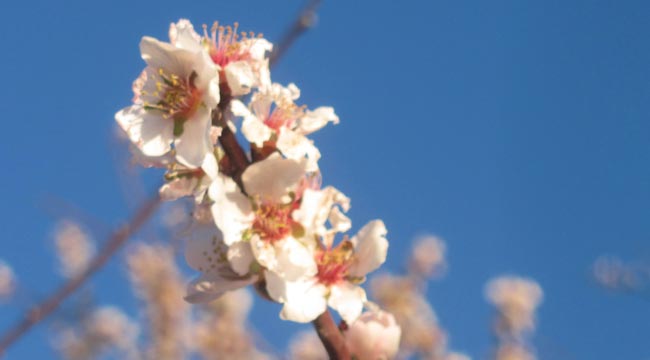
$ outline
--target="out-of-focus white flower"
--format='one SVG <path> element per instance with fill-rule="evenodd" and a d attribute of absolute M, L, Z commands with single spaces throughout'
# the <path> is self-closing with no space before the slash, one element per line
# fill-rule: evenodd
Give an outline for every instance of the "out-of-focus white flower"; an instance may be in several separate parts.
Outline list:
<path fill-rule="evenodd" d="M 132 321 L 122 312 L 116 308 L 108 306 L 97 309 L 82 319 L 78 326 L 63 328 L 54 339 L 55 346 L 65 359 L 72 360 L 79 360 L 103 358 L 110 353 L 121 359 L 138 359 L 137 348 L 137 338 L 140 332 L 137 324 Z"/>
<path fill-rule="evenodd" d="M 220 26 L 216 21 L 208 32 L 207 26 L 204 26 L 204 33 L 203 37 L 196 33 L 192 25 L 189 21 L 183 19 L 170 27 L 170 40 L 178 47 L 191 50 L 206 48 L 212 61 L 219 67 L 221 83 L 223 92 L 235 97 L 247 94 L 254 88 L 270 83 L 270 76 L 268 60 L 268 54 L 272 49 L 272 44 L 265 39 L 252 33 L 238 32 L 238 23 L 233 26 Z"/>
<path fill-rule="evenodd" d="M 14 294 L 15 288 L 15 279 L 13 271 L 9 265 L 3 261 L 0 260 L 0 299 L 8 298 Z"/>
<path fill-rule="evenodd" d="M 328 360 L 329 357 L 322 343 L 314 331 L 304 331 L 295 335 L 292 339 L 289 346 L 289 358 L 293 360 Z"/>
<path fill-rule="evenodd" d="M 65 276 L 70 277 L 77 275 L 86 268 L 95 251 L 94 246 L 90 237 L 77 223 L 67 220 L 62 220 L 56 227 L 54 233 L 54 238 L 62 272 Z"/>
<path fill-rule="evenodd" d="M 399 349 L 401 330 L 393 315 L 381 310 L 375 310 L 363 313 L 356 321 L 349 325 L 348 329 L 343 332 L 346 343 L 351 353 L 360 360 L 368 360 L 391 359 L 395 357 Z"/>
<path fill-rule="evenodd" d="M 258 280 L 257 276 L 242 270 L 243 275 L 238 274 L 231 266 L 229 258 L 229 249 L 223 241 L 223 236 L 220 230 L 216 227 L 211 213 L 202 206 L 197 206 L 193 223 L 189 230 L 185 245 L 185 257 L 189 266 L 196 270 L 202 272 L 200 276 L 188 285 L 185 299 L 192 303 L 210 302 L 228 292 L 251 284 Z M 249 246 L 242 247 L 233 261 L 237 264 L 237 261 L 251 263 L 253 256 Z M 238 257 L 247 257 L 241 261 Z M 234 254 L 236 246 L 231 250 Z M 241 251 L 249 251 L 244 253 Z"/>
<path fill-rule="evenodd" d="M 511 276 L 503 276 L 490 280 L 486 286 L 485 293 L 488 300 L 497 307 L 501 315 L 497 325 L 500 332 L 504 331 L 513 336 L 518 336 L 523 332 L 533 330 L 535 326 L 535 311 L 541 302 L 543 297 L 543 293 L 541 287 L 533 280 Z"/>
<path fill-rule="evenodd" d="M 248 107 L 238 100 L 231 101 L 231 112 L 235 115 L 243 118 L 242 132 L 250 142 L 261 148 L 265 142 L 270 141 L 288 158 L 299 160 L 306 157 L 308 161 L 307 171 L 318 171 L 317 162 L 321 155 L 319 151 L 306 136 L 322 128 L 329 122 L 338 123 L 339 119 L 332 107 L 320 107 L 312 111 L 307 110 L 303 107 L 297 106 L 294 101 L 300 96 L 300 90 L 293 84 L 285 88 L 278 84 L 273 84 L 263 88 L 254 94 Z"/>
<path fill-rule="evenodd" d="M 302 277 L 293 281 L 281 276 L 271 271 L 265 273 L 268 294 L 275 300 L 284 304 L 280 317 L 284 319 L 299 322 L 310 322 L 325 311 L 328 305 L 336 310 L 347 323 L 351 323 L 359 317 L 366 299 L 366 293 L 358 284 L 365 279 L 366 274 L 378 268 L 385 260 L 388 246 L 388 242 L 385 237 L 387 232 L 382 220 L 374 220 L 366 225 L 350 240 L 344 240 L 336 247 L 325 247 L 315 250 L 314 254 L 318 272 L 313 276 Z"/>
<path fill-rule="evenodd" d="M 130 249 L 127 259 L 131 281 L 136 294 L 144 303 L 147 314 L 148 324 L 148 332 L 151 344 L 148 350 L 148 358 L 163 359 L 179 359 L 185 357 L 188 341 L 186 337 L 190 314 L 188 305 L 183 299 L 185 285 L 175 261 L 172 249 L 164 245 L 153 245 L 140 243 Z"/>
<path fill-rule="evenodd" d="M 140 49 L 147 66 L 134 84 L 135 97 L 133 105 L 118 112 L 115 116 L 118 123 L 128 135 L 130 139 L 146 156 L 159 157 L 169 152 L 173 142 L 177 161 L 190 168 L 198 168 L 204 164 L 206 155 L 211 154 L 213 146 L 210 138 L 211 118 L 212 109 L 216 107 L 220 100 L 218 67 L 211 60 L 207 52 L 201 47 L 189 49 L 162 42 L 150 37 L 143 37 L 140 44 Z"/>
<path fill-rule="evenodd" d="M 443 360 L 471 360 L 471 358 L 467 355 L 460 353 L 453 352 L 446 354 L 443 358 Z"/>
<path fill-rule="evenodd" d="M 439 238 L 432 236 L 426 236 L 417 240 L 415 245 L 412 250 L 409 265 L 410 272 L 420 277 L 428 277 L 441 274 L 446 269 L 446 259 L 445 261 L 446 248 L 445 243 Z"/>
<path fill-rule="evenodd" d="M 524 346 L 520 344 L 514 343 L 501 345 L 497 350 L 495 356 L 495 360 L 535 360 L 537 357 Z"/>

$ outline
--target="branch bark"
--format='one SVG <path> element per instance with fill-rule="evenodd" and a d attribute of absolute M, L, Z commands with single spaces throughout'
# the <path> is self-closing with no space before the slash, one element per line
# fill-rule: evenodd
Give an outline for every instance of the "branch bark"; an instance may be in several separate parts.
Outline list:
<path fill-rule="evenodd" d="M 312 322 L 312 323 L 319 337 L 326 349 L 330 359 L 339 360 L 350 360 L 351 356 L 344 339 L 340 331 L 336 325 L 330 312 L 327 310 Z"/>

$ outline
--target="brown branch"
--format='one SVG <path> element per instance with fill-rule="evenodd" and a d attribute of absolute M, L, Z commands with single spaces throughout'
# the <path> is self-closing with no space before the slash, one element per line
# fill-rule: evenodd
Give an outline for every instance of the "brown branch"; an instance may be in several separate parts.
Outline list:
<path fill-rule="evenodd" d="M 316 11 L 322 0 L 309 0 L 306 6 L 302 10 L 294 22 L 285 33 L 274 48 L 269 60 L 270 67 L 271 66 L 275 65 L 281 56 L 292 46 L 296 39 L 300 37 L 305 32 L 315 24 L 316 20 Z"/>
<path fill-rule="evenodd" d="M 0 339 L 0 356 L 2 356 L 8 347 L 12 344 L 39 322 L 48 316 L 57 309 L 64 300 L 73 293 L 107 262 L 112 256 L 128 239 L 128 238 L 139 230 L 153 214 L 160 204 L 160 198 L 156 196 L 143 204 L 129 223 L 115 231 L 93 259 L 85 270 L 71 279 L 59 288 L 50 296 L 27 312 L 22 320 L 5 332 Z"/>
<path fill-rule="evenodd" d="M 312 323 L 319 337 L 326 349 L 330 359 L 337 360 L 350 360 L 351 356 L 348 349 L 342 334 L 336 325 L 329 310 L 327 310 L 312 322 Z"/>

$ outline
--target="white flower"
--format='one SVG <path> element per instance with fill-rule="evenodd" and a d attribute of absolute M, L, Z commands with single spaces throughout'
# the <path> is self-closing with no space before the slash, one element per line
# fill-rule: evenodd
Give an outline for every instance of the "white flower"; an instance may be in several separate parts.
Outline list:
<path fill-rule="evenodd" d="M 218 165 L 215 156 L 211 153 L 205 155 L 205 157 L 201 167 L 197 169 L 191 169 L 179 164 L 174 164 L 170 165 L 165 177 L 168 181 L 159 189 L 160 197 L 164 200 L 174 200 L 186 196 L 194 196 L 196 202 L 198 203 L 202 201 L 209 187 L 218 175 Z"/>
<path fill-rule="evenodd" d="M 209 302 L 221 296 L 226 292 L 246 286 L 257 281 L 257 276 L 248 273 L 253 260 L 250 248 L 234 246 L 228 247 L 223 242 L 221 232 L 216 227 L 210 213 L 197 206 L 197 213 L 186 242 L 185 255 L 188 265 L 194 269 L 201 272 L 200 276 L 188 285 L 186 300 L 193 303 L 204 302 Z"/>
<path fill-rule="evenodd" d="M 216 107 L 220 99 L 218 68 L 210 59 L 206 51 L 201 48 L 189 50 L 156 40 L 150 37 L 143 37 L 140 46 L 142 57 L 148 65 L 134 84 L 135 97 L 133 105 L 118 112 L 115 117 L 118 123 L 143 154 L 150 157 L 159 157 L 169 153 L 173 142 L 177 161 L 190 168 L 199 168 L 207 155 L 212 153 L 212 143 L 210 138 L 211 116 L 212 109 Z"/>
<path fill-rule="evenodd" d="M 316 273 L 316 265 L 310 250 L 316 243 L 312 241 L 307 241 L 303 238 L 304 230 L 300 223 L 296 222 L 291 215 L 298 205 L 305 176 L 305 164 L 296 161 L 285 159 L 276 154 L 264 160 L 249 166 L 242 176 L 242 182 L 248 196 L 243 194 L 232 179 L 220 174 L 210 188 L 209 195 L 214 202 L 212 206 L 213 216 L 216 224 L 223 234 L 224 243 L 230 247 L 229 253 L 251 251 L 256 261 L 265 268 L 292 279 Z"/>
<path fill-rule="evenodd" d="M 399 349 L 401 330 L 392 314 L 379 310 L 365 312 L 343 332 L 344 337 L 349 350 L 358 360 L 370 360 L 391 359 L 395 357 Z"/>
<path fill-rule="evenodd" d="M 216 21 L 212 26 L 209 33 L 205 25 L 203 37 L 196 33 L 192 25 L 189 21 L 182 19 L 176 24 L 172 24 L 170 31 L 170 38 L 177 47 L 194 51 L 202 48 L 207 50 L 212 61 L 219 67 L 222 91 L 234 97 L 241 96 L 249 93 L 254 88 L 270 84 L 270 75 L 267 55 L 272 49 L 272 44 L 265 39 L 252 33 L 238 33 L 238 26 L 236 22 L 233 27 L 229 26 L 220 26 Z"/>
<path fill-rule="evenodd" d="M 54 239 L 60 262 L 62 274 L 68 277 L 72 277 L 78 274 L 86 268 L 95 251 L 93 242 L 89 235 L 77 223 L 67 220 L 62 220 L 57 226 L 54 233 Z"/>
<path fill-rule="evenodd" d="M 360 315 L 366 299 L 366 292 L 357 285 L 365 279 L 366 274 L 376 269 L 385 261 L 388 245 L 385 236 L 387 232 L 383 222 L 379 220 L 373 220 L 360 230 L 357 235 L 350 240 L 344 240 L 336 248 L 326 247 L 315 250 L 314 255 L 318 271 L 314 276 L 301 278 L 294 281 L 282 277 L 271 271 L 265 273 L 267 285 L 267 290 L 273 299 L 284 304 L 281 314 L 281 318 L 298 322 L 310 322 L 325 311 L 328 305 L 338 311 L 341 316 L 347 323 L 351 323 Z"/>
<path fill-rule="evenodd" d="M 311 112 L 302 107 L 297 106 L 294 102 L 300 95 L 299 89 L 293 84 L 285 88 L 278 84 L 273 84 L 262 88 L 254 94 L 248 107 L 238 100 L 234 100 L 231 104 L 231 112 L 235 115 L 243 118 L 242 131 L 248 140 L 260 148 L 268 141 L 274 142 L 276 147 L 288 158 L 297 160 L 307 157 L 308 161 L 308 171 L 314 171 L 318 170 L 317 162 L 321 155 L 319 151 L 306 136 L 323 127 L 329 122 L 338 123 L 339 119 L 332 107 L 320 107 Z"/>

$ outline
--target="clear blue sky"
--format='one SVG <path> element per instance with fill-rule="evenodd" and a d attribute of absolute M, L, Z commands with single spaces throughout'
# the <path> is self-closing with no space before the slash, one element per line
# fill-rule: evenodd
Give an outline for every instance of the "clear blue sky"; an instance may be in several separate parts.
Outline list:
<path fill-rule="evenodd" d="M 391 245 L 387 269 L 399 270 L 414 235 L 430 231 L 447 239 L 451 267 L 448 277 L 430 287 L 428 295 L 452 337 L 451 346 L 481 360 L 490 349 L 489 327 L 491 310 L 483 298 L 483 285 L 490 276 L 513 272 L 538 279 L 545 292 L 536 344 L 541 359 L 649 359 L 650 303 L 638 298 L 609 294 L 590 283 L 589 266 L 599 254 L 612 253 L 627 259 L 650 259 L 650 2 L 637 0 L 459 1 L 323 1 L 318 26 L 298 41 L 274 71 L 274 81 L 298 84 L 307 105 L 334 105 L 342 123 L 317 134 L 325 183 L 335 185 L 352 198 L 351 216 L 356 227 L 377 216 L 387 223 Z M 296 1 L 83 1 L 6 1 L 0 3 L 2 44 L 0 102 L 4 135 L 0 147 L 4 157 L 0 209 L 0 257 L 12 264 L 24 285 L 39 295 L 59 284 L 49 233 L 53 221 L 42 208 L 45 196 L 57 195 L 111 225 L 127 217 L 128 206 L 121 196 L 110 143 L 114 113 L 131 99 L 131 83 L 143 66 L 137 46 L 142 35 L 166 38 L 168 24 L 184 16 L 196 23 L 239 21 L 243 28 L 263 33 L 272 41 L 277 40 L 301 4 Z M 116 261 L 98 275 L 93 285 L 100 302 L 133 307 L 121 259 Z M 253 322 L 274 343 L 282 346 L 297 326 L 277 319 L 278 306 L 265 305 L 255 308 Z M 52 358 L 44 325 L 14 346 L 10 359 Z M 0 308 L 0 329 L 17 317 L 17 307 Z"/>

